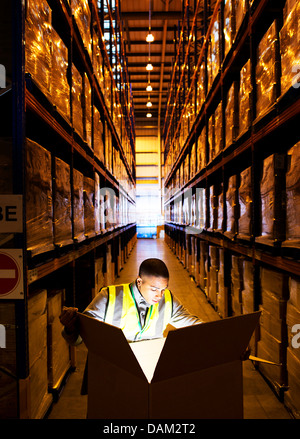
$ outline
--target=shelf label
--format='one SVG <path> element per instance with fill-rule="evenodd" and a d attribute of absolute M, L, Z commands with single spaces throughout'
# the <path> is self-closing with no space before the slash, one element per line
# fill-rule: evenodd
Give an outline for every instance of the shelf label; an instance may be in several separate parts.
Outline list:
<path fill-rule="evenodd" d="M 23 223 L 22 200 L 22 195 L 0 195 L 0 233 L 23 233 Z"/>
<path fill-rule="evenodd" d="M 0 249 L 0 299 L 24 299 L 23 271 L 23 253 L 21 249 Z"/>

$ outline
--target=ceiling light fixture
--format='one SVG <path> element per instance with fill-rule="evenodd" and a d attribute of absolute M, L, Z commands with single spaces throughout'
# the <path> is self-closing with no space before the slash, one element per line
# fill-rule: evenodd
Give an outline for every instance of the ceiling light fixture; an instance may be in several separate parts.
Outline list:
<path fill-rule="evenodd" d="M 146 116 L 147 118 L 151 118 L 152 116 L 152 114 L 151 113 L 147 113 Z"/>
<path fill-rule="evenodd" d="M 146 40 L 149 44 L 150 43 L 154 41 L 154 37 L 149 28 L 149 33 L 147 35 Z"/>
<path fill-rule="evenodd" d="M 152 71 L 153 70 L 153 66 L 150 61 L 150 58 L 149 61 L 146 67 L 147 72 L 148 71 Z"/>
<path fill-rule="evenodd" d="M 152 104 L 150 100 L 149 100 L 146 105 L 148 107 L 152 107 Z"/>
<path fill-rule="evenodd" d="M 151 86 L 150 82 L 149 82 L 146 88 L 146 92 L 147 91 L 149 92 L 153 90 L 152 86 Z"/>

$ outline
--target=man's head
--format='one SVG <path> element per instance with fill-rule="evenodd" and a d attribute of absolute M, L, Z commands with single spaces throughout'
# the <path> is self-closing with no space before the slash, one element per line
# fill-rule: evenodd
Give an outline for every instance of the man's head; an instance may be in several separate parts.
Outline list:
<path fill-rule="evenodd" d="M 159 259 L 154 258 L 150 258 L 143 261 L 140 266 L 139 270 L 139 274 L 137 280 L 137 285 L 142 295 L 147 302 L 152 305 L 160 301 L 164 294 L 164 290 L 168 287 L 169 277 L 169 273 L 167 267 L 163 261 Z"/>

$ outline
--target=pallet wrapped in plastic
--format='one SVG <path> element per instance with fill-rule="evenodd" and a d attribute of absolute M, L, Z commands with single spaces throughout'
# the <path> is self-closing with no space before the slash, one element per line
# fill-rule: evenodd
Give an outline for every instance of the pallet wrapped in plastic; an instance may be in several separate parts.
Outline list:
<path fill-rule="evenodd" d="M 247 11 L 248 5 L 248 0 L 239 0 L 235 2 L 235 17 L 236 35 L 237 35 Z"/>
<path fill-rule="evenodd" d="M 233 255 L 232 254 L 231 283 L 231 303 L 233 315 L 239 315 L 243 313 L 242 304 L 243 277 L 243 258 L 239 256 Z"/>
<path fill-rule="evenodd" d="M 79 242 L 85 239 L 84 231 L 85 233 L 84 224 L 84 207 L 83 184 L 83 174 L 77 170 L 73 168 L 73 215 L 74 239 Z"/>
<path fill-rule="evenodd" d="M 27 138 L 26 141 L 26 170 L 27 174 L 26 183 L 26 219 L 27 241 L 27 250 L 30 251 L 32 256 L 49 251 L 54 250 L 53 239 L 53 214 L 52 199 L 53 197 L 52 190 L 51 157 L 51 153 L 35 142 Z"/>
<path fill-rule="evenodd" d="M 208 245 L 206 241 L 200 241 L 200 287 L 205 294 L 207 295 L 207 274 L 208 266 L 207 268 L 208 260 Z"/>
<path fill-rule="evenodd" d="M 218 105 L 215 111 L 215 117 L 214 126 L 215 134 L 214 155 L 216 156 L 219 154 L 223 147 L 222 130 L 222 100 Z"/>
<path fill-rule="evenodd" d="M 261 203 L 261 236 L 257 237 L 255 241 L 272 245 L 279 241 L 283 241 L 285 234 L 285 223 L 284 225 L 285 212 L 283 208 L 284 204 L 284 194 L 282 190 L 284 186 L 285 172 L 285 155 L 281 154 L 274 154 L 263 160 L 263 172 L 260 185 Z"/>
<path fill-rule="evenodd" d="M 90 237 L 95 235 L 95 212 L 94 205 L 95 187 L 95 183 L 93 179 L 84 176 L 83 181 L 84 193 L 83 191 L 84 197 L 84 224 L 85 236 L 89 238 Z"/>
<path fill-rule="evenodd" d="M 47 352 L 47 290 L 41 290 L 36 292 L 28 297 L 28 344 L 29 374 L 30 396 L 30 419 L 42 418 L 44 416 L 52 401 L 52 396 L 48 392 L 48 375 Z"/>
<path fill-rule="evenodd" d="M 60 322 L 59 317 L 62 312 L 64 301 L 64 290 L 53 290 L 48 291 L 47 304 L 47 346 L 48 368 L 48 387 L 52 390 L 57 390 L 61 384 L 66 374 L 70 367 L 70 346 L 62 336 L 61 334 L 63 327 Z"/>
<path fill-rule="evenodd" d="M 54 210 L 54 241 L 55 245 L 60 246 L 68 245 L 73 243 L 72 236 L 71 206 L 71 195 L 70 172 L 70 166 L 62 160 L 56 157 L 55 160 L 55 187 Z"/>
<path fill-rule="evenodd" d="M 293 1 L 287 1 L 284 10 L 284 22 L 280 32 L 280 41 L 281 63 L 281 94 L 285 93 L 294 85 L 296 93 L 298 72 L 299 71 L 300 59 L 299 39 L 300 25 L 299 21 L 300 11 L 300 6 L 299 2 Z"/>
<path fill-rule="evenodd" d="M 200 66 L 198 71 L 197 86 L 197 112 L 199 113 L 205 100 L 205 86 L 204 88 L 205 80 L 205 64 L 203 61 Z"/>
<path fill-rule="evenodd" d="M 95 233 L 97 234 L 101 233 L 101 220 L 100 215 L 101 207 L 100 184 L 100 179 L 99 174 L 95 171 L 94 178 L 95 185 L 94 206 L 95 228 Z"/>
<path fill-rule="evenodd" d="M 46 0 L 27 0 L 27 11 L 25 23 L 25 72 L 30 73 L 34 81 L 45 95 L 49 98 L 51 95 L 51 74 L 52 70 L 51 65 L 51 32 L 52 28 L 51 24 L 52 18 L 52 11 Z"/>
<path fill-rule="evenodd" d="M 222 318 L 228 317 L 228 288 L 225 284 L 225 251 L 222 247 L 219 250 L 219 259 L 218 282 L 218 287 L 217 304 L 217 308 L 218 312 Z"/>
<path fill-rule="evenodd" d="M 197 171 L 196 166 L 196 147 L 195 143 L 194 143 L 191 150 L 190 159 L 190 175 L 191 179 L 195 175 Z"/>
<path fill-rule="evenodd" d="M 300 224 L 299 220 L 300 214 L 300 141 L 288 151 L 288 169 L 286 175 L 286 239 L 282 245 L 290 247 L 300 248 Z"/>
<path fill-rule="evenodd" d="M 54 29 L 52 29 L 51 34 L 51 51 L 52 59 L 51 82 L 51 97 L 53 105 L 55 105 L 59 113 L 69 121 L 70 119 L 70 87 L 68 81 L 67 75 L 68 63 L 68 50 L 60 37 Z"/>
<path fill-rule="evenodd" d="M 224 48 L 224 56 L 225 58 L 227 54 L 231 48 L 234 40 L 236 28 L 235 5 L 236 1 L 234 0 L 225 0 L 224 5 L 224 43 L 225 41 Z"/>
<path fill-rule="evenodd" d="M 84 48 L 86 49 L 91 57 L 92 52 L 91 47 L 91 13 L 88 0 L 70 0 L 72 16 L 73 15 L 77 25 L 79 32 L 81 36 Z"/>
<path fill-rule="evenodd" d="M 80 135 L 82 139 L 84 138 L 83 123 L 83 109 L 82 102 L 83 84 L 82 77 L 80 73 L 77 69 L 73 63 L 72 65 L 72 124 L 75 131 Z"/>
<path fill-rule="evenodd" d="M 238 222 L 238 238 L 249 240 L 252 232 L 251 227 L 252 205 L 252 199 L 251 176 L 251 166 L 240 173 L 240 183 L 238 191 L 239 209 L 240 214 Z"/>
<path fill-rule="evenodd" d="M 256 104 L 256 117 L 259 117 L 264 114 L 275 101 L 276 97 L 276 92 L 275 88 L 276 84 L 276 73 L 275 69 L 276 57 L 276 45 L 277 41 L 275 21 L 274 21 L 259 43 L 257 51 L 257 60 L 255 76 L 256 78 L 256 93 L 257 97 Z"/>
<path fill-rule="evenodd" d="M 110 130 L 110 128 L 108 124 L 106 124 L 105 129 L 105 165 L 107 169 L 111 172 L 112 172 L 112 134 Z"/>
<path fill-rule="evenodd" d="M 215 114 L 213 113 L 210 117 L 208 123 L 208 135 L 209 153 L 209 162 L 214 159 L 215 155 Z"/>
<path fill-rule="evenodd" d="M 218 299 L 217 297 L 218 293 L 218 281 L 219 259 L 219 248 L 214 246 L 209 246 L 209 252 L 210 264 L 208 274 L 207 272 L 208 278 L 208 287 L 207 292 L 209 301 L 216 307 L 217 307 L 217 303 Z"/>
<path fill-rule="evenodd" d="M 300 362 L 299 358 L 296 357 L 289 347 L 287 349 L 287 364 L 288 384 L 288 388 L 284 395 L 284 403 L 291 413 L 294 418 L 300 420 L 300 377 L 299 379 Z"/>
<path fill-rule="evenodd" d="M 110 71 L 108 67 L 104 63 L 104 95 L 105 103 L 109 111 L 110 109 L 111 111 L 112 99 L 112 81 Z"/>
<path fill-rule="evenodd" d="M 84 125 L 84 137 L 89 147 L 93 146 L 92 145 L 92 88 L 88 77 L 86 73 L 84 73 L 83 82 L 83 103 Z"/>
<path fill-rule="evenodd" d="M 226 193 L 225 199 L 226 207 L 226 224 L 223 225 L 225 230 L 224 235 L 232 239 L 237 233 L 238 211 L 238 206 L 237 202 L 238 200 L 237 195 L 238 197 L 237 186 L 237 177 L 238 176 L 234 175 L 229 178 Z"/>
<path fill-rule="evenodd" d="M 103 134 L 103 125 L 102 121 L 101 116 L 97 108 L 94 105 L 94 132 L 93 130 L 94 136 L 94 144 L 93 142 L 94 148 L 94 153 L 97 158 L 103 163 L 104 161 L 104 155 Z"/>
<path fill-rule="evenodd" d="M 200 135 L 198 139 L 197 146 L 197 170 L 199 171 L 205 167 L 206 163 L 206 131 L 205 126 L 202 130 Z"/>
<path fill-rule="evenodd" d="M 239 99 L 239 136 L 245 132 L 249 129 L 251 122 L 251 98 L 252 94 L 251 73 L 251 69 L 250 58 L 242 68 L 240 72 L 240 79 L 239 96 L 238 101 Z"/>
<path fill-rule="evenodd" d="M 104 83 L 103 72 L 103 59 L 100 47 L 99 40 L 100 38 L 96 31 L 93 37 L 93 68 L 95 75 L 95 76 L 102 91 L 103 92 Z"/>
<path fill-rule="evenodd" d="M 215 199 L 215 191 L 214 186 L 210 186 L 209 188 L 208 186 L 208 221 L 206 225 L 208 231 L 213 231 L 214 229 L 214 219 Z"/>
<path fill-rule="evenodd" d="M 225 148 L 229 147 L 236 139 L 238 135 L 238 124 L 239 120 L 238 113 L 238 82 L 234 81 L 229 89 L 227 96 L 226 106 L 225 111 Z"/>
<path fill-rule="evenodd" d="M 208 45 L 207 64 L 208 91 L 208 93 L 219 71 L 220 67 L 220 40 L 219 35 L 220 11 L 214 20 L 210 36 L 210 40 Z"/>

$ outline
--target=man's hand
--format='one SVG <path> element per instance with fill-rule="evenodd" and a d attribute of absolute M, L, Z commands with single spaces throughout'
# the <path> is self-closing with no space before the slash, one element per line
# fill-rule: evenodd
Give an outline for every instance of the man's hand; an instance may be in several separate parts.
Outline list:
<path fill-rule="evenodd" d="M 78 316 L 77 311 L 78 313 L 78 308 L 70 307 L 63 307 L 62 313 L 59 317 L 60 321 L 65 328 L 66 333 L 72 333 L 76 331 L 78 327 Z"/>

